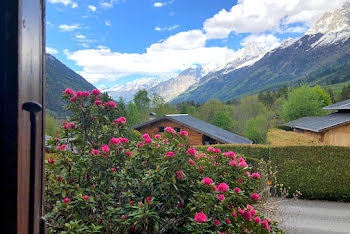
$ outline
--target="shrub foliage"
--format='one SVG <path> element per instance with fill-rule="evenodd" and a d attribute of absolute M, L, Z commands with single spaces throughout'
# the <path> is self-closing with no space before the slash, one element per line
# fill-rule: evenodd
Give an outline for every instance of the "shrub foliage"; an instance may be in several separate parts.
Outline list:
<path fill-rule="evenodd" d="M 53 148 L 59 157 L 55 159 L 49 158 L 46 163 L 46 201 L 45 205 L 50 233 L 75 233 L 79 232 L 94 233 L 210 233 L 237 233 L 241 232 L 258 233 L 280 232 L 274 222 L 258 213 L 252 206 L 260 201 L 260 197 L 256 189 L 259 185 L 259 173 L 250 173 L 250 169 L 243 158 L 237 158 L 233 152 L 221 153 L 220 149 L 208 148 L 205 154 L 199 155 L 194 148 L 187 146 L 187 131 L 179 133 L 168 127 L 163 135 L 159 135 L 152 139 L 146 134 L 142 136 L 142 142 L 129 140 L 125 137 L 130 135 L 125 118 L 110 119 L 116 109 L 115 102 L 102 103 L 99 99 L 100 92 L 96 89 L 91 92 L 77 92 L 67 89 L 62 96 L 67 103 L 66 109 L 73 111 L 72 123 L 63 122 L 61 135 L 52 141 Z M 67 149 L 74 149 L 75 153 Z"/>
<path fill-rule="evenodd" d="M 263 159 L 267 162 L 270 161 L 273 166 L 276 166 L 277 170 L 276 174 L 278 183 L 283 184 L 285 188 L 290 190 L 290 195 L 297 190 L 301 192 L 301 198 L 310 199 L 332 200 L 339 201 L 350 201 L 350 185 L 349 181 L 350 173 L 349 167 L 350 163 L 350 147 L 326 146 L 292 146 L 274 147 L 250 145 L 218 145 L 217 148 L 226 151 L 234 151 L 246 156 L 248 158 L 254 158 Z M 204 147 L 195 147 L 199 150 L 204 150 Z"/>

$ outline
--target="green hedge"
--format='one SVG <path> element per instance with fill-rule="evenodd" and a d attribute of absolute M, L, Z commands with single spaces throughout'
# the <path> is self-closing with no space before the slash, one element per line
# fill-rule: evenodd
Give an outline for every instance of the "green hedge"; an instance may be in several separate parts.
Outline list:
<path fill-rule="evenodd" d="M 272 147 L 270 150 L 270 158 L 272 166 L 277 166 L 277 181 L 287 187 L 290 187 L 290 191 L 300 190 L 302 194 L 302 198 L 311 199 L 331 200 L 340 201 L 350 201 L 350 147 L 320 146 L 289 146 L 287 147 Z"/>
<path fill-rule="evenodd" d="M 340 201 L 350 201 L 350 147 L 324 146 L 296 146 L 276 147 L 249 145 L 216 145 L 215 148 L 220 148 L 223 152 L 230 151 L 241 154 L 248 158 L 264 159 L 266 162 L 270 161 L 271 165 L 277 167 L 277 180 L 287 188 L 290 187 L 291 193 L 297 190 L 302 193 L 302 198 L 309 199 L 331 200 Z M 197 149 L 203 151 L 208 147 L 206 146 L 198 146 Z"/>

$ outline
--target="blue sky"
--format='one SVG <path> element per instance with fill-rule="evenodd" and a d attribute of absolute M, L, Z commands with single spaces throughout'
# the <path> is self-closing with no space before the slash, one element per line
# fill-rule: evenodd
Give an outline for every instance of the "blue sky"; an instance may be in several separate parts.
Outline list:
<path fill-rule="evenodd" d="M 274 48 L 284 39 L 290 37 L 300 37 L 325 12 L 339 7 L 345 0 L 326 1 L 298 0 L 242 0 L 238 1 L 222 0 L 47 0 L 46 7 L 46 33 L 47 51 L 88 80 L 100 88 L 106 88 L 141 78 L 157 78 L 172 77 L 183 70 L 194 65 L 209 65 L 214 67 L 223 63 L 238 50 L 243 48 L 250 43 L 255 43 L 263 47 Z"/>

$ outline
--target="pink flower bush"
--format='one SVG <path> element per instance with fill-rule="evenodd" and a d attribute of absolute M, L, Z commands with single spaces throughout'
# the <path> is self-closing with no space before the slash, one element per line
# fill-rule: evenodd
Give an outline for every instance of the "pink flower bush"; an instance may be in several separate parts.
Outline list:
<path fill-rule="evenodd" d="M 200 223 L 202 223 L 207 221 L 207 217 L 204 213 L 200 212 L 201 213 L 197 213 L 194 217 L 195 222 Z"/>
<path fill-rule="evenodd" d="M 71 89 L 67 88 L 64 92 L 63 90 L 63 93 L 68 95 L 73 96 L 75 95 L 74 91 Z"/>
<path fill-rule="evenodd" d="M 117 105 L 106 96 L 100 97 L 98 89 L 90 92 L 79 91 L 75 93 L 69 91 L 62 94 L 68 110 L 72 112 L 72 124 L 65 122 L 56 137 L 61 140 L 52 139 L 49 151 L 55 153 L 54 166 L 50 158 L 46 163 L 47 183 L 45 187 L 48 233 L 57 233 L 66 232 L 68 226 L 73 227 L 72 232 L 79 230 L 88 233 L 213 233 L 266 233 L 279 231 L 275 223 L 262 215 L 252 207 L 260 201 L 260 174 L 247 165 L 243 157 L 237 158 L 233 151 L 221 153 L 220 147 L 198 150 L 188 145 L 188 132 L 182 131 L 178 133 L 168 126 L 162 135 L 158 134 L 153 139 L 147 134 L 142 135 L 129 128 L 124 117 L 120 117 Z M 73 150 L 61 150 L 63 143 L 69 144 Z M 248 171 L 254 171 L 250 177 Z M 72 103 L 71 98 L 77 98 Z"/>

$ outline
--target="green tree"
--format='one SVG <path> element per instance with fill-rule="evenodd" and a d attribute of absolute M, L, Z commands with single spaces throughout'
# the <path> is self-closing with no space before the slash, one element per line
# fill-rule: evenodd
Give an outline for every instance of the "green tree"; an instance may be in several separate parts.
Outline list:
<path fill-rule="evenodd" d="M 49 135 L 50 136 L 55 136 L 56 134 L 56 122 L 54 118 L 48 113 L 46 113 L 45 116 L 45 134 Z"/>
<path fill-rule="evenodd" d="M 321 88 L 318 84 L 317 86 L 313 87 L 312 89 L 318 93 L 319 93 L 320 97 L 319 101 L 324 103 L 322 104 L 325 106 L 331 105 L 333 103 L 332 100 L 330 93 Z"/>
<path fill-rule="evenodd" d="M 248 120 L 246 124 L 245 135 L 248 138 L 257 144 L 264 144 L 266 141 L 268 129 L 269 129 L 271 125 L 271 121 L 269 119 L 267 115 L 260 115 L 256 117 Z"/>
<path fill-rule="evenodd" d="M 141 90 L 139 90 L 134 97 L 134 102 L 138 108 L 140 112 L 142 112 L 149 109 L 151 101 L 151 100 L 148 96 L 147 90 L 143 89 Z"/>
<path fill-rule="evenodd" d="M 211 99 L 209 100 L 198 108 L 197 109 L 195 116 L 196 117 L 207 122 L 210 122 L 214 117 L 216 112 L 221 111 L 227 112 L 230 115 L 234 113 L 234 108 L 231 106 L 223 104 L 220 100 L 216 99 Z"/>
<path fill-rule="evenodd" d="M 233 127 L 233 121 L 229 113 L 222 111 L 218 111 L 217 113 L 216 111 L 214 118 L 209 122 L 212 124 L 224 129 L 231 131 Z"/>
<path fill-rule="evenodd" d="M 133 126 L 139 124 L 141 122 L 141 118 L 140 113 L 135 103 L 131 102 L 130 102 L 127 109 L 128 113 L 128 117 L 127 122 L 129 126 Z"/>
<path fill-rule="evenodd" d="M 342 101 L 345 100 L 350 99 L 350 84 L 348 85 L 343 87 L 343 88 L 340 94 L 339 93 L 338 101 Z"/>
<path fill-rule="evenodd" d="M 122 97 L 120 97 L 118 103 L 117 101 L 117 106 L 118 108 L 116 110 L 118 117 L 124 117 L 128 118 L 128 113 L 127 108 L 124 101 Z"/>
<path fill-rule="evenodd" d="M 283 104 L 282 109 L 282 113 L 281 113 L 283 121 L 288 122 L 302 117 L 309 116 L 320 116 L 325 114 L 326 112 L 322 110 L 322 106 L 326 106 L 320 93 L 316 91 L 308 86 L 305 85 L 300 87 L 293 90 L 289 95 L 287 101 Z"/>

